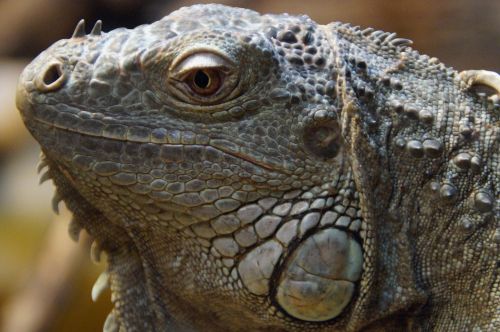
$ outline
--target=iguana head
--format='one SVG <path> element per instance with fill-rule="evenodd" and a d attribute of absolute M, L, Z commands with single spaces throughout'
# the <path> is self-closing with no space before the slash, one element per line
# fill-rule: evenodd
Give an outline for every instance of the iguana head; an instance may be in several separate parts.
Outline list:
<path fill-rule="evenodd" d="M 271 15 L 262 16 L 252 11 L 213 5 L 184 8 L 152 24 L 102 33 L 99 24 L 87 35 L 81 22 L 71 39 L 60 40 L 35 59 L 22 74 L 16 100 L 28 128 L 40 144 L 59 194 L 75 215 L 72 228 L 85 228 L 108 257 L 108 270 L 115 308 L 106 325 L 135 330 L 189 329 L 212 330 L 357 330 L 372 324 L 409 324 L 410 318 L 391 319 L 399 310 L 410 314 L 426 302 L 426 296 L 416 284 L 410 246 L 401 234 L 382 246 L 387 252 L 376 251 L 375 246 L 393 234 L 395 215 L 387 216 L 388 227 L 375 233 L 373 220 L 381 220 L 372 205 L 364 205 L 367 196 L 380 195 L 380 207 L 388 206 L 391 187 L 377 171 L 371 180 L 356 175 L 362 160 L 372 158 L 375 168 L 386 165 L 373 152 L 376 143 L 358 137 L 369 125 L 354 115 L 363 103 L 375 103 L 373 91 L 348 84 L 352 77 L 367 75 L 366 62 L 343 56 L 349 51 L 332 33 L 334 26 L 319 26 L 305 16 Z M 393 54 L 399 50 L 395 42 L 390 49 Z M 362 187 L 370 183 L 378 189 Z"/>

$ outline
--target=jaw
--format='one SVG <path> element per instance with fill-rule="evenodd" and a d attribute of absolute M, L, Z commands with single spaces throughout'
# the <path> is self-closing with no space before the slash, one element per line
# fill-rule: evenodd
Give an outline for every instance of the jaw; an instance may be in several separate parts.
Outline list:
<path fill-rule="evenodd" d="M 98 254 L 105 252 L 107 267 L 105 273 L 108 280 L 105 284 L 111 289 L 111 298 L 114 308 L 109 314 L 104 326 L 104 331 L 156 331 L 163 330 L 186 331 L 197 330 L 218 331 L 225 326 L 228 315 L 238 319 L 228 318 L 234 321 L 234 326 L 242 325 L 240 321 L 245 314 L 241 311 L 234 315 L 229 315 L 214 309 L 216 301 L 220 307 L 235 308 L 228 305 L 227 300 L 213 298 L 212 306 L 208 306 L 196 293 L 188 291 L 183 295 L 169 290 L 176 285 L 183 289 L 190 289 L 189 283 L 195 285 L 198 281 L 183 277 L 181 282 L 177 275 L 178 271 L 158 269 L 155 263 L 159 259 L 157 251 L 159 240 L 152 244 L 141 235 L 144 231 L 138 227 L 121 227 L 116 220 L 111 220 L 87 201 L 74 187 L 71 174 L 60 164 L 52 161 L 42 153 L 42 158 L 48 166 L 48 178 L 52 179 L 57 189 L 56 196 L 63 200 L 73 215 L 69 228 L 70 235 L 77 241 L 79 232 L 83 229 L 93 238 L 93 246 L 97 247 Z M 183 248 L 176 248 L 186 243 L 164 240 L 165 248 L 158 250 L 165 254 L 165 251 L 179 252 Z M 192 275 L 193 266 L 189 265 L 182 274 L 188 277 Z M 250 322 L 256 317 L 245 317 L 244 321 Z M 178 257 L 173 252 L 164 257 Z M 194 305 L 190 300 L 198 299 L 198 304 Z M 246 330 L 245 326 L 241 326 L 240 330 Z M 201 312 L 198 308 L 204 308 Z"/>
<path fill-rule="evenodd" d="M 155 270 L 151 262 L 156 259 L 148 246 L 148 242 L 141 241 L 140 230 L 125 230 L 110 220 L 100 211 L 95 208 L 77 191 L 71 183 L 71 178 L 64 169 L 43 156 L 48 167 L 47 174 L 53 181 L 57 189 L 56 195 L 63 200 L 73 215 L 69 228 L 70 235 L 77 241 L 79 232 L 83 229 L 94 239 L 99 253 L 105 252 L 107 267 L 106 272 L 108 280 L 107 284 L 111 291 L 111 298 L 114 308 L 109 314 L 104 326 L 104 331 L 117 331 L 123 329 L 127 331 L 153 331 L 162 330 L 189 331 L 194 328 L 209 331 L 216 331 L 226 325 L 215 322 L 223 316 L 219 311 L 208 315 L 205 311 L 193 311 L 195 307 L 180 296 L 171 292 L 161 284 L 166 279 L 173 279 L 168 283 L 176 283 L 174 276 L 164 276 L 162 271 Z M 234 315 L 239 318 L 235 321 L 235 326 L 240 324 L 241 315 Z M 228 304 L 220 302 L 221 307 Z M 206 306 L 201 300 L 199 305 Z M 251 317 L 247 317 L 247 321 L 252 321 Z M 207 306 L 206 311 L 211 311 Z M 170 315 L 174 314 L 175 318 Z"/>
<path fill-rule="evenodd" d="M 216 283 L 217 279 L 209 269 L 214 267 L 202 265 L 199 260 L 201 251 L 185 238 L 182 242 L 175 238 L 175 232 L 145 232 L 139 222 L 129 222 L 124 226 L 126 216 L 109 217 L 109 213 L 101 211 L 89 202 L 73 183 L 73 178 L 64 166 L 49 159 L 49 174 L 58 189 L 58 194 L 74 214 L 73 227 L 84 228 L 95 240 L 100 248 L 107 253 L 108 271 L 114 309 L 107 324 L 111 326 L 113 320 L 127 331 L 144 330 L 172 330 L 187 331 L 193 329 L 211 331 L 222 330 L 229 326 L 236 330 L 261 330 L 269 318 L 276 331 L 284 327 L 278 317 L 268 317 L 266 313 L 268 303 L 253 298 L 252 306 L 238 307 L 234 296 L 226 292 L 221 292 Z M 184 255 L 185 260 L 177 262 L 180 267 L 175 270 L 175 261 Z M 191 255 L 191 260 L 185 255 Z"/>

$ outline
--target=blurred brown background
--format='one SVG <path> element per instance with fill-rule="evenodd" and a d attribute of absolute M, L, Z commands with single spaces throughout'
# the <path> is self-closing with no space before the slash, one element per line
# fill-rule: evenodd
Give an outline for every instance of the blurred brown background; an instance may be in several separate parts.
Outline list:
<path fill-rule="evenodd" d="M 70 217 L 64 210 L 57 219 L 49 207 L 53 190 L 49 182 L 38 187 L 38 177 L 35 170 L 39 151 L 34 141 L 23 127 L 14 105 L 15 89 L 17 78 L 24 65 L 33 57 L 56 40 L 69 37 L 77 21 L 84 17 L 90 26 L 97 19 L 103 19 L 105 32 L 119 26 L 131 27 L 153 21 L 182 6 L 206 1 L 112 0 L 75 1 L 65 0 L 0 0 L 0 331 L 11 332 L 54 331 L 99 331 L 110 308 L 109 293 L 105 294 L 93 305 L 89 293 L 93 282 L 103 267 L 90 264 L 88 257 L 88 241 L 85 237 L 77 244 L 68 239 L 66 228 Z M 404 0 L 394 1 L 386 0 L 262 1 L 233 0 L 216 2 L 253 9 L 265 13 L 307 14 L 319 23 L 342 21 L 397 33 L 414 41 L 414 47 L 423 53 L 438 57 L 445 63 L 458 69 L 487 69 L 500 72 L 500 0 Z"/>

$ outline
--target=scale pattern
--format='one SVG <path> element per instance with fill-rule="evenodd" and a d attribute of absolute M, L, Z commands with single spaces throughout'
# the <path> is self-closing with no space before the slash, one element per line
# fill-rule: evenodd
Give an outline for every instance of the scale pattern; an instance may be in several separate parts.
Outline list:
<path fill-rule="evenodd" d="M 105 331 L 488 331 L 500 330 L 500 178 L 499 75 L 482 71 L 458 72 L 412 49 L 410 41 L 389 33 L 337 23 L 320 26 L 306 16 L 261 15 L 253 11 L 216 5 L 200 5 L 181 9 L 155 23 L 103 33 L 99 21 L 88 35 L 81 20 L 71 38 L 58 41 L 35 59 L 22 73 L 16 99 L 26 125 L 42 147 L 42 180 L 52 179 L 57 186 L 54 207 L 63 199 L 74 215 L 69 232 L 76 240 L 82 227 L 93 236 L 92 255 L 97 261 L 104 250 L 109 266 L 93 287 L 92 297 L 96 299 L 104 288 L 111 287 L 114 307 L 104 326 Z M 491 94 L 478 93 L 476 86 L 490 87 Z"/>

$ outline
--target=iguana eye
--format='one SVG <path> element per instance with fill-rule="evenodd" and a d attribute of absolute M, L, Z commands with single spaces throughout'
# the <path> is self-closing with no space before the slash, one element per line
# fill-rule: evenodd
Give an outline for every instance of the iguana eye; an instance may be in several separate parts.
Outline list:
<path fill-rule="evenodd" d="M 190 73 L 186 79 L 185 82 L 193 92 L 203 96 L 207 96 L 211 95 L 215 93 L 219 90 L 223 83 L 224 75 L 219 70 L 215 69 L 198 69 Z"/>
<path fill-rule="evenodd" d="M 212 105 L 220 101 L 232 93 L 238 82 L 234 64 L 223 56 L 205 51 L 185 56 L 181 56 L 180 60 L 174 62 L 169 72 L 169 82 L 173 93 L 183 101 L 188 103 Z"/>

